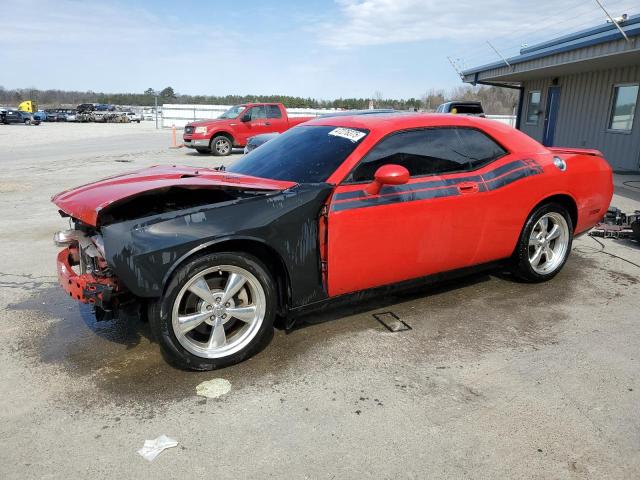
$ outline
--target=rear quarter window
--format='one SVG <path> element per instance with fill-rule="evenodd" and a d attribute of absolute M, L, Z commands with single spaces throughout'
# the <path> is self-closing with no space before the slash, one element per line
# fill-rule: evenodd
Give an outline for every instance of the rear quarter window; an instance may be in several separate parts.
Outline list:
<path fill-rule="evenodd" d="M 507 154 L 506 150 L 486 134 L 478 130 L 467 128 L 456 129 L 464 150 L 465 155 L 469 158 L 470 170 L 477 169 Z"/>

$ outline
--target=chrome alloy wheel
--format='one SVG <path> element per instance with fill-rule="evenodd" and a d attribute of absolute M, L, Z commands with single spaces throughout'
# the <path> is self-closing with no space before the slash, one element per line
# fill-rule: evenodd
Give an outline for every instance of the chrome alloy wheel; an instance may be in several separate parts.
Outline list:
<path fill-rule="evenodd" d="M 536 223 L 533 228 L 529 237 L 528 248 L 528 258 L 532 269 L 538 274 L 545 275 L 555 271 L 563 262 L 568 252 L 569 237 L 570 238 L 568 225 L 563 215 L 555 212 L 551 212 L 542 216 Z"/>
<path fill-rule="evenodd" d="M 220 154 L 222 155 L 226 155 L 230 151 L 231 147 L 230 141 L 224 138 L 219 138 L 221 139 L 216 140 L 214 146 L 215 150 Z"/>
<path fill-rule="evenodd" d="M 253 339 L 259 331 L 265 316 L 266 302 L 264 289 L 254 275 L 242 268 L 231 265 L 222 265 L 206 269 L 196 275 L 185 284 L 179 292 L 174 302 L 172 314 L 172 327 L 177 340 L 185 349 L 194 355 L 205 358 L 219 358 L 231 355 L 245 348 Z"/>

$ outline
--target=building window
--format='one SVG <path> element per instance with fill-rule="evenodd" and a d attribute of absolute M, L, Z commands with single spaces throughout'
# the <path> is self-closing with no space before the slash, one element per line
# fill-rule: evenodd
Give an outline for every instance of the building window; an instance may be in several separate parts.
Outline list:
<path fill-rule="evenodd" d="M 614 86 L 612 105 L 608 128 L 610 130 L 630 132 L 632 128 L 639 90 L 639 84 L 628 85 L 618 85 Z"/>
<path fill-rule="evenodd" d="M 541 99 L 541 91 L 530 91 L 528 95 L 527 113 L 526 124 L 533 124 L 537 125 L 539 120 Z"/>

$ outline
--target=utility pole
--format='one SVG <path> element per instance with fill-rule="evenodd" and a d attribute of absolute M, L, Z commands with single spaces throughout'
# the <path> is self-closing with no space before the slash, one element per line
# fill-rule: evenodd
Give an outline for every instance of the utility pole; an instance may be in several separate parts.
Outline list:
<path fill-rule="evenodd" d="M 157 130 L 158 128 L 158 92 L 154 90 L 155 108 L 155 124 Z"/>

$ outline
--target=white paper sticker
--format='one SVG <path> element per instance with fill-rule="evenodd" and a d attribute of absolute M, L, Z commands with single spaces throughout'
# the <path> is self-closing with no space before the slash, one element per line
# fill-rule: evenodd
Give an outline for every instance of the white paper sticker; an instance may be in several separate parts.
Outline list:
<path fill-rule="evenodd" d="M 329 132 L 329 135 L 345 138 L 355 143 L 362 139 L 367 133 L 344 127 L 339 127 Z"/>

